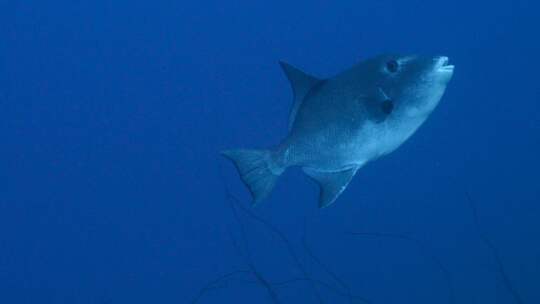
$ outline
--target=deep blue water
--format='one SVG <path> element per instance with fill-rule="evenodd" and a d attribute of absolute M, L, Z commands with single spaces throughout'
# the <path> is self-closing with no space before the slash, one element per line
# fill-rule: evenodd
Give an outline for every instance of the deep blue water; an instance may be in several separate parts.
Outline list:
<path fill-rule="evenodd" d="M 0 8 L 0 303 L 189 303 L 208 282 L 230 271 L 245 270 L 252 273 L 236 275 L 205 292 L 199 303 L 349 303 L 344 287 L 323 269 L 330 268 L 353 293 L 375 303 L 450 303 L 452 293 L 455 303 L 518 303 L 540 303 L 540 84 L 539 3 L 531 1 L 205 1 L 1 1 Z M 318 211 L 316 185 L 297 170 L 290 170 L 280 179 L 271 198 L 250 210 L 284 233 L 303 267 L 299 268 L 284 242 L 265 226 L 236 208 L 241 223 L 235 220 L 224 185 L 248 207 L 249 195 L 231 164 L 218 155 L 219 150 L 236 147 L 266 147 L 285 137 L 291 97 L 290 87 L 277 62 L 282 59 L 320 77 L 328 77 L 364 59 L 385 52 L 447 55 L 457 68 L 441 104 L 416 134 L 395 152 L 362 168 L 334 206 Z M 312 252 L 326 267 L 317 264 L 303 247 L 303 233 Z M 477 211 L 478 226 L 466 197 L 467 190 Z M 270 284 L 265 288 L 253 273 L 253 269 Z M 351 232 L 379 233 L 374 236 L 351 236 Z M 331 286 L 304 280 L 306 274 Z"/>

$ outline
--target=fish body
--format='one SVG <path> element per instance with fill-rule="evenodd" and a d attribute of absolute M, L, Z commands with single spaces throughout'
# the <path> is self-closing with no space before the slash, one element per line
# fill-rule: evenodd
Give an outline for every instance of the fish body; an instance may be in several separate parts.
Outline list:
<path fill-rule="evenodd" d="M 417 130 L 437 106 L 453 74 L 454 66 L 448 64 L 448 58 L 444 56 L 427 57 L 415 56 L 383 55 L 359 63 L 351 68 L 331 78 L 321 79 L 311 76 L 292 66 L 282 62 L 281 65 L 290 82 L 294 95 L 294 100 L 289 119 L 289 133 L 279 145 L 267 150 L 230 150 L 221 152 L 235 163 L 242 179 L 250 191 L 256 204 L 269 195 L 278 177 L 289 167 L 298 166 L 320 185 L 319 207 L 325 207 L 333 203 L 346 187 L 357 171 L 363 165 L 395 150 Z"/>

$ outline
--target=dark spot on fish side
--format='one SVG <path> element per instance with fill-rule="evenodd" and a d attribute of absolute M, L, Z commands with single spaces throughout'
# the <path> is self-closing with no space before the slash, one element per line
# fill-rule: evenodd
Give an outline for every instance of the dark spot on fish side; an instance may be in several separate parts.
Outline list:
<path fill-rule="evenodd" d="M 386 69 L 391 73 L 395 73 L 397 72 L 399 67 L 399 63 L 395 60 L 391 60 L 386 63 Z"/>
<path fill-rule="evenodd" d="M 392 100 L 388 99 L 382 102 L 381 107 L 382 112 L 388 115 L 392 113 L 394 106 Z"/>

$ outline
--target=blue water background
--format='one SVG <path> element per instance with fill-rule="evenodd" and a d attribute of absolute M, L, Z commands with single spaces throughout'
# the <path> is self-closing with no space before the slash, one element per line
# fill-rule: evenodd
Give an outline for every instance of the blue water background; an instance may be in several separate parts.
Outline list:
<path fill-rule="evenodd" d="M 312 252 L 347 283 L 354 293 L 376 303 L 449 303 L 449 285 L 434 256 L 450 274 L 457 303 L 516 303 L 499 273 L 494 255 L 481 239 L 465 197 L 468 190 L 477 208 L 481 227 L 497 249 L 508 276 L 525 303 L 540 303 L 540 84 L 538 1 L 380 1 L 0 1 L 0 303 L 188 303 L 207 282 L 222 274 L 248 267 L 232 241 L 243 247 L 241 231 L 225 197 L 224 183 L 247 207 L 249 196 L 232 165 L 217 155 L 223 148 L 271 146 L 285 136 L 291 97 L 289 85 L 277 63 L 281 59 L 320 77 L 328 77 L 362 60 L 384 52 L 448 55 L 457 70 L 441 103 L 423 127 L 396 152 L 363 168 L 336 203 L 325 210 L 317 210 L 317 187 L 298 170 L 289 170 L 279 181 L 272 197 L 253 210 L 286 234 L 308 273 L 335 286 L 340 286 L 305 254 L 301 240 L 306 222 L 307 239 Z M 302 276 L 283 243 L 265 227 L 241 213 L 253 262 L 267 281 L 278 282 Z M 272 303 L 266 290 L 246 276 L 205 294 L 200 303 Z M 281 303 L 318 303 L 311 285 L 300 282 L 277 288 Z M 428 254 L 413 242 L 398 238 L 350 237 L 349 231 L 399 234 L 423 242 Z M 318 286 L 326 303 L 347 303 L 347 299 Z"/>

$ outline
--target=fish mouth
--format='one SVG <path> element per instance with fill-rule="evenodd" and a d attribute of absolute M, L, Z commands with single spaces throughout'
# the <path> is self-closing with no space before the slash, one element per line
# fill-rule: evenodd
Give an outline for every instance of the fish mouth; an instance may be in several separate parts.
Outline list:
<path fill-rule="evenodd" d="M 449 62 L 449 58 L 445 56 L 440 56 L 435 58 L 435 63 L 436 61 L 435 68 L 437 70 L 435 71 L 448 73 L 449 72 L 453 72 L 454 68 L 454 65 L 450 65 Z"/>

